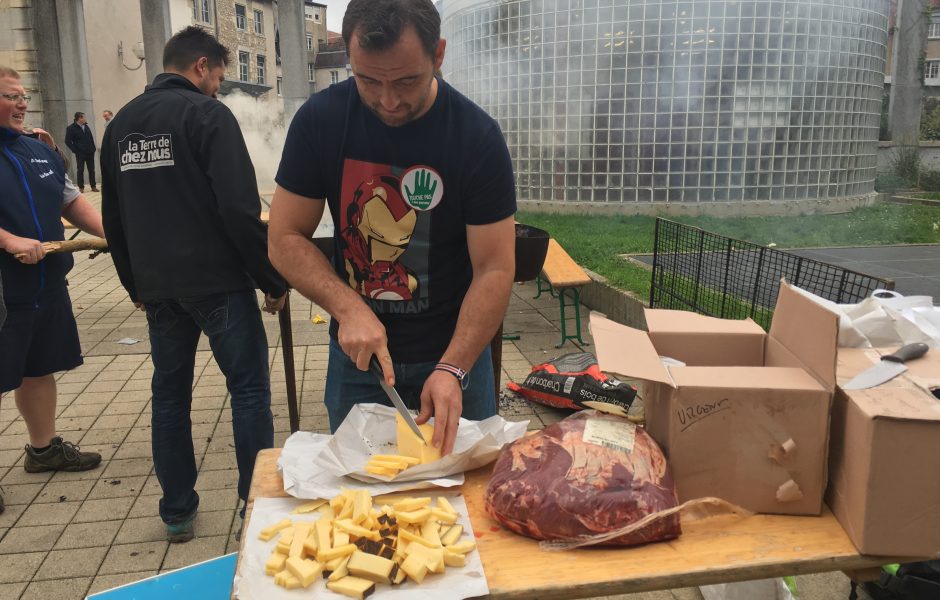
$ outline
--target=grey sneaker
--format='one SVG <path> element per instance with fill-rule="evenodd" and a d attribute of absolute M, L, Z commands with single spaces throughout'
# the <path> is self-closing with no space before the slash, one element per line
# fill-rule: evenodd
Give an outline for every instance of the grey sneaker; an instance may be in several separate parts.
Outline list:
<path fill-rule="evenodd" d="M 194 513 L 179 523 L 171 524 L 166 524 L 167 536 L 167 541 L 171 543 L 184 543 L 193 539 L 194 535 L 194 528 L 193 524 L 195 519 L 196 514 Z"/>
<path fill-rule="evenodd" d="M 70 442 L 63 441 L 62 437 L 56 436 L 50 442 L 50 447 L 42 452 L 36 452 L 30 444 L 25 447 L 26 454 L 24 462 L 24 467 L 27 472 L 34 473 L 49 471 L 84 471 L 97 467 L 101 461 L 101 455 L 94 452 L 81 452 L 78 446 Z"/>

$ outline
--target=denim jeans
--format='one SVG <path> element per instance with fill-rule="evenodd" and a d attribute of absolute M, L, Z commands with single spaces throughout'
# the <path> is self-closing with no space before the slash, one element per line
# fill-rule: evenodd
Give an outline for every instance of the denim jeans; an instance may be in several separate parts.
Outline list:
<path fill-rule="evenodd" d="M 336 340 L 331 337 L 327 375 L 324 394 L 330 422 L 330 430 L 334 433 L 356 403 L 374 403 L 392 406 L 390 401 L 374 376 L 369 372 L 360 371 L 343 351 Z M 462 418 L 472 420 L 482 420 L 496 414 L 495 384 L 490 347 L 487 346 L 469 372 L 466 381 L 468 385 L 463 392 Z M 436 366 L 436 362 L 421 363 L 394 363 L 395 387 L 407 407 L 416 410 L 420 409 L 420 396 L 425 382 Z"/>
<path fill-rule="evenodd" d="M 238 493 L 242 501 L 247 499 L 256 456 L 260 450 L 273 447 L 273 424 L 267 342 L 254 289 L 235 292 L 145 303 L 154 369 L 152 381 L 152 448 L 155 471 L 164 494 L 160 502 L 160 517 L 169 525 L 190 519 L 198 506 L 199 498 L 194 489 L 197 473 L 192 436 L 191 410 L 195 355 L 200 334 L 205 332 L 215 358 L 223 374 L 231 397 L 232 421 L 237 465 L 239 470 Z"/>

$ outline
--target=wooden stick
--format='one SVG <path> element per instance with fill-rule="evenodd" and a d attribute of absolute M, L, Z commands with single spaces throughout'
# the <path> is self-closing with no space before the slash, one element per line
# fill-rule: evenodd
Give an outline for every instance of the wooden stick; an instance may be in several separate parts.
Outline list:
<path fill-rule="evenodd" d="M 85 238 L 83 239 L 67 240 L 48 242 L 44 242 L 43 246 L 47 254 L 51 254 L 82 251 L 83 250 L 93 250 L 100 251 L 107 250 L 108 244 L 106 240 L 101 238 Z M 15 258 L 19 259 L 27 255 L 25 253 L 16 253 Z"/>

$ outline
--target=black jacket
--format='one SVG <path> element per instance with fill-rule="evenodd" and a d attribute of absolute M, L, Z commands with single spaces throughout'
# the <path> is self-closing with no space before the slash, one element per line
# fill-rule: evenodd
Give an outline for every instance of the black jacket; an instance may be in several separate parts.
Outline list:
<path fill-rule="evenodd" d="M 275 297 L 284 294 L 288 286 L 268 261 L 266 228 L 260 220 L 260 200 L 253 167 L 237 121 L 229 109 L 220 102 L 202 93 L 184 77 L 163 73 L 144 92 L 121 109 L 106 128 L 101 151 L 102 189 L 102 213 L 106 236 L 120 279 L 133 301 L 151 301 L 237 291 L 257 287 Z"/>
<path fill-rule="evenodd" d="M 66 146 L 76 155 L 82 155 L 93 154 L 97 149 L 90 126 L 86 124 L 84 129 L 76 122 L 74 122 L 66 128 L 65 142 Z"/>

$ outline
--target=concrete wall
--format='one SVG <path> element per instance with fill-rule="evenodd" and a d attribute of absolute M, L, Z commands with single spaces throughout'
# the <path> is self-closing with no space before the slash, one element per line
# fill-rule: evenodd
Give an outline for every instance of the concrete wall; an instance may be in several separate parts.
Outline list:
<path fill-rule="evenodd" d="M 128 102 L 142 92 L 147 83 L 146 64 L 141 64 L 132 51 L 135 44 L 143 41 L 139 3 L 126 0 L 84 0 L 84 10 L 94 112 L 86 116 L 96 135 L 96 140 L 99 146 L 105 129 L 105 123 L 101 115 L 103 110 L 108 109 L 115 113 Z M 145 48 L 146 61 L 162 62 L 162 48 Z M 119 43 L 123 45 L 123 63 L 133 71 L 125 67 L 117 52 Z"/>
<path fill-rule="evenodd" d="M 343 67 L 316 69 L 316 90 L 320 91 L 325 89 L 332 85 L 332 80 L 331 71 L 338 71 L 338 82 L 341 82 L 352 77 L 351 70 L 346 66 Z"/>
<path fill-rule="evenodd" d="M 935 142 L 923 141 L 920 145 L 922 164 L 923 168 L 931 170 L 940 170 L 940 141 Z M 892 171 L 896 145 L 891 142 L 880 142 L 878 150 L 878 172 L 887 172 Z"/>

